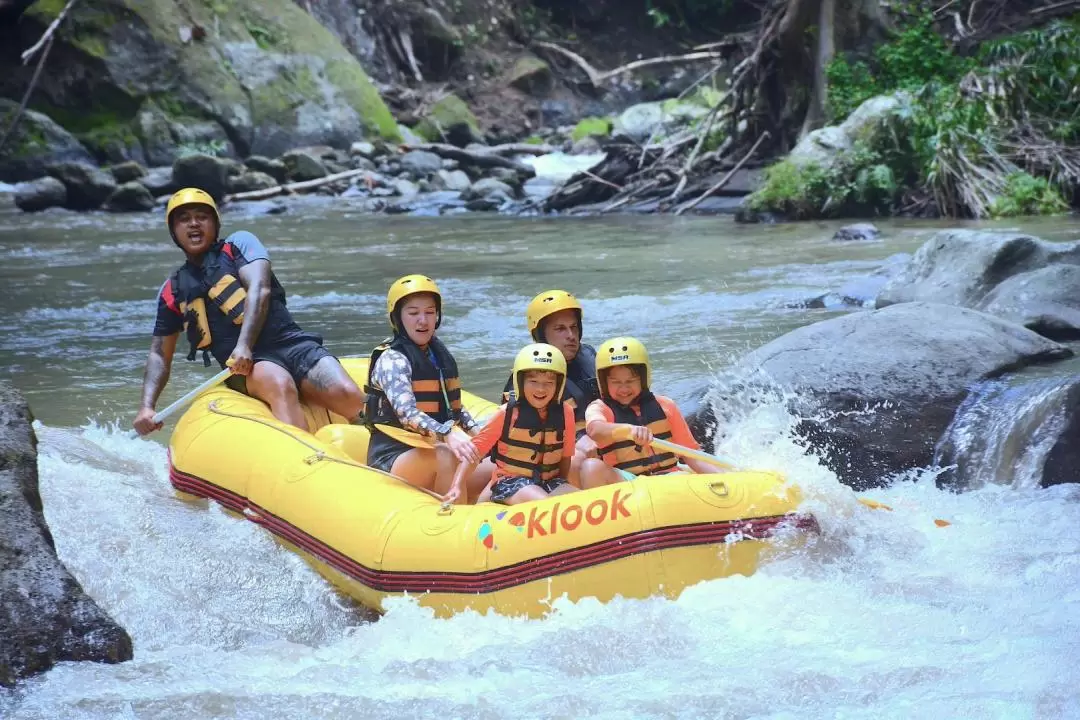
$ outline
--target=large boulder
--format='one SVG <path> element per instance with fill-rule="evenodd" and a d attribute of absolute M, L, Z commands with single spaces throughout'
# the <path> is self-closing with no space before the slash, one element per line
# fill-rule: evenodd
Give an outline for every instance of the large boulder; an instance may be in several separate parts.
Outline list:
<path fill-rule="evenodd" d="M 877 307 L 912 301 L 938 302 L 977 309 L 1023 325 L 1051 337 L 1064 338 L 1080 335 L 1080 243 L 1051 243 L 1026 234 L 967 230 L 944 230 L 936 234 L 919 249 L 904 268 L 885 285 L 875 302 Z"/>
<path fill-rule="evenodd" d="M 111 174 L 99 168 L 81 163 L 66 162 L 50 165 L 47 169 L 48 174 L 63 183 L 66 189 L 67 200 L 66 207 L 75 210 L 91 210 L 99 208 L 118 186 Z"/>
<path fill-rule="evenodd" d="M 391 114 L 356 58 L 324 27 L 293 0 L 266 0 L 256 3 L 177 3 L 173 0 L 102 0 L 92 3 L 76 3 L 57 32 L 47 71 L 41 76 L 33 101 L 56 111 L 49 114 L 70 131 L 93 132 L 124 126 L 143 143 L 147 165 L 170 164 L 170 145 L 185 142 L 177 128 L 195 127 L 194 137 L 206 137 L 199 124 L 210 124 L 243 156 L 253 153 L 276 156 L 292 147 L 324 143 L 345 148 L 360 136 L 381 136 L 396 141 L 399 135 Z M 36 2 L 26 11 L 16 30 L 18 47 L 32 44 L 65 6 L 62 2 Z M 0 80 L 0 95 L 17 96 L 26 86 L 34 68 L 13 64 Z M 145 103 L 152 102 L 157 110 L 149 111 Z"/>
<path fill-rule="evenodd" d="M 63 183 L 52 177 L 44 177 L 28 182 L 20 183 L 15 186 L 15 196 L 14 200 L 17 207 L 26 212 L 34 212 L 43 210 L 53 207 L 63 207 L 67 201 L 67 190 Z"/>
<path fill-rule="evenodd" d="M 154 207 L 155 198 L 145 186 L 135 180 L 119 185 L 113 193 L 105 201 L 104 209 L 110 212 L 128 212 L 149 211 Z"/>
<path fill-rule="evenodd" d="M 22 116 L 15 132 L 0 151 L 0 182 L 14 183 L 33 180 L 44 175 L 47 166 L 62 162 L 93 163 L 93 158 L 87 150 L 76 138 L 44 114 L 27 109 Z M 5 132 L 13 120 L 19 103 L 0 97 L 0 126 Z"/>
<path fill-rule="evenodd" d="M 179 158 L 173 165 L 172 172 L 173 184 L 178 188 L 192 187 L 201 189 L 210 194 L 215 200 L 220 202 L 224 197 L 228 189 L 229 172 L 232 165 L 225 159 L 198 153 Z"/>
<path fill-rule="evenodd" d="M 830 167 L 843 154 L 850 151 L 858 144 L 871 147 L 879 145 L 882 135 L 889 131 L 889 119 L 914 100 L 908 93 L 899 92 L 894 94 L 873 97 L 865 101 L 838 126 L 829 126 L 810 132 L 799 141 L 789 155 L 789 160 L 798 165 L 813 163 L 822 167 Z"/>
<path fill-rule="evenodd" d="M 1080 265 L 1058 264 L 1009 277 L 991 290 L 976 306 L 979 310 L 1024 326 L 1047 337 L 1059 340 L 1074 340 L 1080 338 Z"/>
<path fill-rule="evenodd" d="M 24 399 L 7 383 L 0 381 L 0 639 L 0 685 L 10 686 L 17 680 L 45 671 L 61 661 L 121 662 L 132 658 L 132 643 L 128 634 L 85 594 L 78 582 L 58 560 L 50 531 L 45 521 L 38 485 L 36 439 L 31 426 L 32 416 Z"/>
<path fill-rule="evenodd" d="M 709 390 L 704 417 L 698 419 L 699 427 L 717 419 L 721 429 L 737 421 L 743 403 L 782 402 L 800 419 L 794 431 L 847 484 L 858 489 L 882 485 L 898 472 L 931 464 L 935 447 L 973 383 L 1028 365 L 1071 357 L 1071 350 L 1024 328 L 976 311 L 945 305 L 915 302 L 830 319 L 792 331 L 745 356 Z"/>

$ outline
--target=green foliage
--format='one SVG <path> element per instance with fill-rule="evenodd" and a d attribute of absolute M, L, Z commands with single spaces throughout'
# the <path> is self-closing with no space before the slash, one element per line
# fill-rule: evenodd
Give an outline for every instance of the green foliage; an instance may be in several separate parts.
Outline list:
<path fill-rule="evenodd" d="M 605 137 L 610 134 L 612 127 L 612 123 L 610 119 L 597 117 L 588 117 L 579 121 L 572 132 L 571 137 L 575 142 L 586 137 L 595 136 Z"/>
<path fill-rule="evenodd" d="M 1026 215 L 1037 215 L 1060 214 L 1068 211 L 1069 207 L 1059 190 L 1050 183 L 1046 178 L 1034 177 L 1024 171 L 1008 175 L 1004 193 L 997 198 L 990 207 L 991 217 L 1012 217 Z"/>
<path fill-rule="evenodd" d="M 829 86 L 827 105 L 829 113 L 834 121 L 840 121 L 866 100 L 874 96 L 893 92 L 897 90 L 917 91 L 929 83 L 954 83 L 975 65 L 974 61 L 954 54 L 941 37 L 934 32 L 932 14 L 925 13 L 900 30 L 891 41 L 878 47 L 869 62 L 840 56 L 833 60 L 826 69 Z"/>
<path fill-rule="evenodd" d="M 857 145 L 852 150 L 837 157 L 827 167 L 811 162 L 796 163 L 790 160 L 780 161 L 766 170 L 764 183 L 748 200 L 752 210 L 778 212 L 794 219 L 881 214 L 890 211 L 901 188 L 892 169 L 884 160 L 882 154 L 863 145 Z"/>

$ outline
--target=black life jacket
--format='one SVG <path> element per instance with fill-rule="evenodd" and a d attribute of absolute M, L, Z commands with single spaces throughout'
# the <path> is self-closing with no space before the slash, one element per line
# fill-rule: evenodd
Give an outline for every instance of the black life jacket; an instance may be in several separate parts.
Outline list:
<path fill-rule="evenodd" d="M 501 436 L 495 447 L 491 456 L 497 467 L 497 473 L 502 477 L 522 477 L 547 481 L 559 476 L 563 452 L 565 425 L 562 403 L 553 403 L 548 406 L 547 418 L 542 421 L 537 410 L 527 403 L 513 401 L 507 404 Z"/>
<path fill-rule="evenodd" d="M 629 439 L 598 448 L 598 456 L 608 464 L 636 475 L 655 475 L 676 471 L 678 462 L 676 456 L 669 452 L 650 454 Z M 670 441 L 672 435 L 670 423 L 662 407 L 651 391 L 642 391 L 639 401 L 640 416 L 630 407 L 618 403 L 608 398 L 602 400 L 611 410 L 614 417 L 613 422 L 648 427 L 655 438 Z"/>
<path fill-rule="evenodd" d="M 239 269 L 235 260 L 225 248 L 227 240 L 218 242 L 202 256 L 202 265 L 197 265 L 187 262 L 171 276 L 170 283 L 184 322 L 184 329 L 190 348 L 187 359 L 194 361 L 199 350 L 203 351 L 204 366 L 209 366 L 211 353 L 223 367 L 236 345 L 244 316 L 246 292 L 239 280 Z M 264 332 L 277 323 L 285 305 L 285 291 L 271 272 L 271 308 L 264 326 Z M 276 311 L 276 304 L 280 304 L 280 310 Z M 211 301 L 209 309 L 206 299 Z"/>
<path fill-rule="evenodd" d="M 432 361 L 428 353 L 412 342 L 404 332 L 374 348 L 369 362 L 368 379 L 364 389 L 368 397 L 365 412 L 366 423 L 377 431 L 379 425 L 389 425 L 396 428 L 403 428 L 400 420 L 382 389 L 375 384 L 373 377 L 376 362 L 386 350 L 393 349 L 405 356 L 411 367 L 412 387 L 418 409 L 441 423 L 459 419 L 461 409 L 461 385 L 456 361 L 442 342 L 433 336 L 428 347 L 434 354 L 438 367 Z"/>

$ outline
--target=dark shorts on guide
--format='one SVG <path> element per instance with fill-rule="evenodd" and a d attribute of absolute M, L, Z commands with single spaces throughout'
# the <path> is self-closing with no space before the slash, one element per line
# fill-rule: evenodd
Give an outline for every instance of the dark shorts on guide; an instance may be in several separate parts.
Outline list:
<path fill-rule="evenodd" d="M 253 353 L 254 362 L 268 361 L 280 366 L 289 372 L 298 387 L 311 370 L 321 359 L 332 355 L 322 344 L 322 338 L 317 335 L 300 332 L 269 347 L 258 347 Z M 246 393 L 246 382 L 244 377 L 233 375 L 225 383 L 232 389 Z"/>
<path fill-rule="evenodd" d="M 498 480 L 491 486 L 491 501 L 503 503 L 519 491 L 531 485 L 536 485 L 545 492 L 549 494 L 561 486 L 567 484 L 566 479 L 556 478 L 547 481 L 524 477 L 506 477 Z"/>

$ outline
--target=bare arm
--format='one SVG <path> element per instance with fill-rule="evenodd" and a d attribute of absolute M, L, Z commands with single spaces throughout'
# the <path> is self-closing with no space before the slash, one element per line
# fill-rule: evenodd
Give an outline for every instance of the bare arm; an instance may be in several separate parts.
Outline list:
<path fill-rule="evenodd" d="M 237 344 L 249 348 L 253 346 L 263 328 L 269 311 L 271 291 L 271 269 L 269 260 L 258 259 L 245 265 L 239 269 L 239 280 L 246 292 L 244 315 Z"/>
<path fill-rule="evenodd" d="M 146 363 L 144 373 L 141 404 L 140 409 L 155 409 L 157 400 L 167 383 L 170 375 L 172 361 L 180 334 L 176 333 L 168 336 L 154 336 Z"/>

